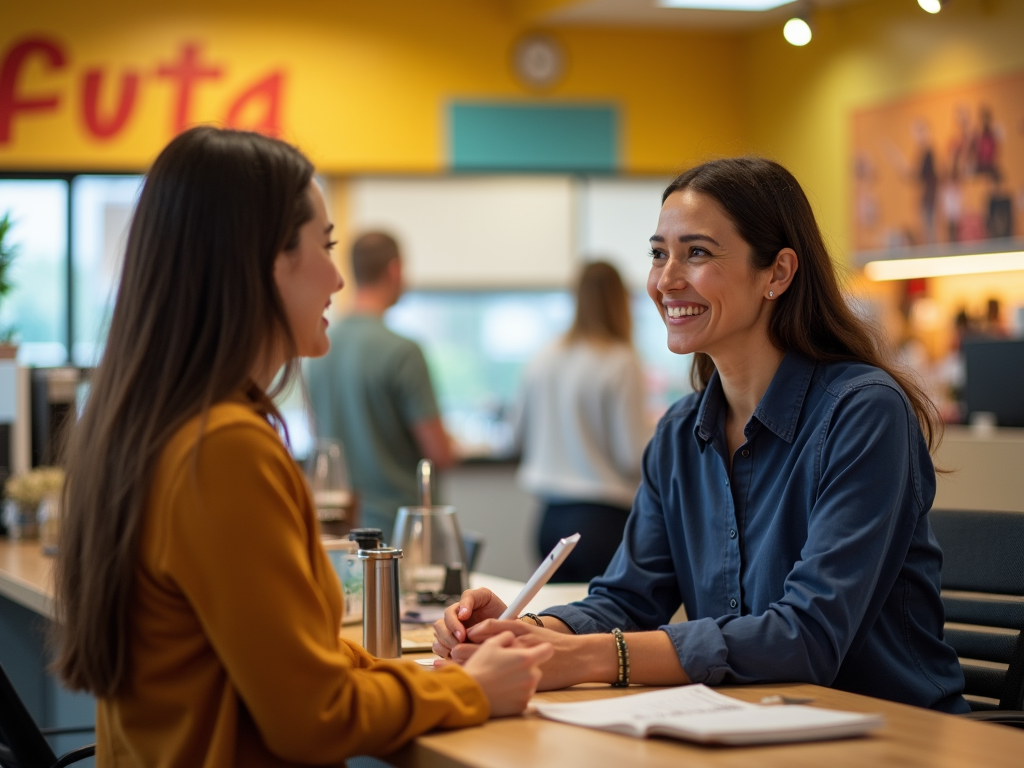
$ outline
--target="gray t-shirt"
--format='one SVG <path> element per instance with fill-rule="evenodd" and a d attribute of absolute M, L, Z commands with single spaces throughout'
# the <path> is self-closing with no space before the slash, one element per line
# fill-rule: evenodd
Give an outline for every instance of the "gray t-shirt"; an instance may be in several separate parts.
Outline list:
<path fill-rule="evenodd" d="M 308 387 L 319 436 L 340 439 L 344 445 L 351 481 L 361 503 L 361 526 L 382 527 L 386 541 L 390 539 L 398 506 L 417 504 L 416 466 L 421 456 L 411 429 L 412 425 L 438 416 L 438 410 L 425 359 L 417 344 L 390 331 L 377 316 L 355 314 L 344 319 L 330 329 L 331 350 L 325 357 L 311 360 L 308 365 Z"/>

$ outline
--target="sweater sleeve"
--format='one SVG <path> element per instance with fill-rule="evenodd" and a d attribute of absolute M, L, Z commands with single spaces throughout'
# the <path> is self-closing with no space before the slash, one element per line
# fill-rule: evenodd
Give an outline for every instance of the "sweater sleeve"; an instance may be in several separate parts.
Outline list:
<path fill-rule="evenodd" d="M 338 637 L 338 620 L 316 578 L 314 550 L 319 545 L 303 511 L 305 492 L 300 474 L 275 434 L 258 425 L 238 424 L 205 435 L 197 461 L 184 461 L 169 491 L 173 513 L 168 516 L 161 554 L 162 568 L 175 580 L 193 608 L 205 635 L 271 751 L 286 760 L 301 763 L 333 763 L 355 754 L 382 754 L 394 750 L 413 737 L 435 727 L 456 727 L 480 723 L 488 717 L 488 703 L 479 686 L 457 666 L 430 672 L 408 662 L 377 660 Z"/>

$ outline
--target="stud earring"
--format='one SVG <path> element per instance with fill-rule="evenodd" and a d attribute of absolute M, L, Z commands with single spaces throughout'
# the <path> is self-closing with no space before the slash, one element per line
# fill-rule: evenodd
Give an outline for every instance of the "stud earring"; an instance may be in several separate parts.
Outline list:
<path fill-rule="evenodd" d="M 774 295 L 774 293 L 773 291 L 769 291 L 769 299 L 773 299 Z"/>

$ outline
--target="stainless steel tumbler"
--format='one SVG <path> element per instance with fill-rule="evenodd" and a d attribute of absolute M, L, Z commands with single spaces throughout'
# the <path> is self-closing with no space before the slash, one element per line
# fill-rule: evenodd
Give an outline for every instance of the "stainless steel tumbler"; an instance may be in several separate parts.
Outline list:
<path fill-rule="evenodd" d="M 367 652 L 378 658 L 401 658 L 400 598 L 399 561 L 402 557 L 402 550 L 394 548 L 379 548 L 375 549 L 358 549 L 357 557 L 364 561 L 363 610 L 363 645 Z"/>

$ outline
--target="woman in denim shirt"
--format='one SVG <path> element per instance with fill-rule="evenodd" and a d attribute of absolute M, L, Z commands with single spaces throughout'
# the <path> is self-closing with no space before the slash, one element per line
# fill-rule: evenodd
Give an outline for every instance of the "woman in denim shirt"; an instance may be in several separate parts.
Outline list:
<path fill-rule="evenodd" d="M 603 576 L 592 581 L 588 598 L 517 622 L 496 620 L 505 606 L 488 590 L 469 590 L 438 625 L 435 651 L 460 663 L 487 637 L 506 629 L 554 643 L 556 654 L 544 667 L 543 689 L 591 681 L 622 682 L 613 628 L 626 632 L 631 682 L 644 684 L 808 682 L 949 712 L 968 712 L 957 655 L 942 639 L 943 611 L 939 596 L 941 553 L 927 523 L 936 485 L 930 454 L 938 439 L 938 415 L 916 381 L 889 363 L 875 334 L 847 306 L 811 207 L 794 176 L 778 164 L 758 157 L 711 161 L 682 174 L 667 187 L 652 247 L 648 291 L 667 327 L 669 349 L 679 354 L 694 353 L 694 392 L 668 409 L 644 455 L 641 480 L 620 548 Z M 682 602 L 690 621 L 668 623 Z"/>

